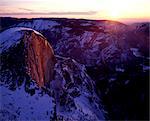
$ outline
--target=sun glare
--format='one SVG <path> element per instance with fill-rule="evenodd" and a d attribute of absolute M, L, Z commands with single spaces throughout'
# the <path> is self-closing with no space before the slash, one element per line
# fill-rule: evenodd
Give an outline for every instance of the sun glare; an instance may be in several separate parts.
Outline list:
<path fill-rule="evenodd" d="M 114 10 L 112 12 L 111 10 L 109 14 L 111 14 L 109 16 L 113 19 L 117 19 L 119 16 L 119 12 Z"/>
<path fill-rule="evenodd" d="M 102 15 L 103 13 L 104 17 L 105 17 L 109 19 L 113 19 L 117 20 L 118 18 L 118 20 L 122 18 L 143 18 L 150 17 L 148 13 L 150 12 L 149 5 L 143 2 L 141 1 L 143 0 L 103 0 L 102 3 L 101 5 L 100 3 L 100 11 L 103 11 L 98 15 Z"/>

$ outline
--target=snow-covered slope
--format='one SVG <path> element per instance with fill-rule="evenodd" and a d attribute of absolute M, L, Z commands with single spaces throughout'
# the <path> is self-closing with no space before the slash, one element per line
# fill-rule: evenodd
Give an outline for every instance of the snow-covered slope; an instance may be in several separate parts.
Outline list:
<path fill-rule="evenodd" d="M 39 35 L 43 37 L 40 33 L 34 30 L 29 28 L 19 27 L 16 27 L 8 29 L 5 31 L 1 32 L 0 37 L 0 41 L 1 51 L 0 52 L 5 51 L 12 46 L 16 46 L 14 45 L 19 43 L 21 42 L 17 40 L 21 40 L 23 38 L 25 31 L 32 31 L 38 35 Z"/>
<path fill-rule="evenodd" d="M 21 26 L 32 28 L 36 30 L 45 30 L 50 29 L 54 26 L 60 25 L 56 22 L 54 21 L 45 20 L 45 21 L 38 19 L 39 20 L 35 20 L 31 22 L 24 22 L 17 25 L 18 26 L 23 27 Z"/>
<path fill-rule="evenodd" d="M 0 90 L 1 94 L 0 103 L 1 101 L 0 116 L 1 121 L 12 120 L 17 120 L 15 121 L 24 120 L 35 120 L 37 121 L 42 120 L 49 121 L 51 115 L 52 118 L 54 110 L 54 105 L 53 100 L 55 99 L 51 97 L 50 98 L 48 94 L 42 94 L 43 92 L 38 88 L 34 82 L 31 83 L 32 87 L 30 87 L 30 91 L 31 89 L 34 93 L 32 95 L 26 91 L 25 86 L 26 86 L 25 81 L 21 86 L 17 87 L 16 90 L 13 91 L 9 89 L 8 90 L 9 86 L 5 87 L 5 85 L 1 85 Z M 13 81 L 12 79 L 11 81 Z"/>

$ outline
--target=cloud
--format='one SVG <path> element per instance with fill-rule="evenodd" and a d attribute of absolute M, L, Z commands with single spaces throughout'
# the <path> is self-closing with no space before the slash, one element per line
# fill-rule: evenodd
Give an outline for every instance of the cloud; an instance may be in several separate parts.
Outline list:
<path fill-rule="evenodd" d="M 48 14 L 55 15 L 93 15 L 97 13 L 96 11 L 88 11 L 86 12 L 51 12 Z"/>
<path fill-rule="evenodd" d="M 19 8 L 17 9 L 28 11 L 33 11 L 33 10 L 25 8 Z"/>
<path fill-rule="evenodd" d="M 48 13 L 44 12 L 23 12 L 9 13 L 0 13 L 0 15 L 94 15 L 98 12 L 94 11 L 88 11 L 86 12 L 46 12 Z M 28 11 L 33 11 L 29 9 L 28 9 L 20 8 Z"/>

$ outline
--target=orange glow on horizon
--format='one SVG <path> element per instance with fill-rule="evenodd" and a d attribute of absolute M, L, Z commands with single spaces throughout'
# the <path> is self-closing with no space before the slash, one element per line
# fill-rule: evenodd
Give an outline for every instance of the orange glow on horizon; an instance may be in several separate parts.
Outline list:
<path fill-rule="evenodd" d="M 143 19 L 150 20 L 150 1 L 148 0 L 60 0 L 32 0 L 22 0 L 24 1 L 18 0 L 10 0 L 12 1 L 5 0 L 1 0 L 0 3 L 0 16 L 8 16 L 21 18 L 22 17 L 32 18 L 33 17 L 56 17 L 75 18 L 96 19 L 107 19 L 112 20 L 131 19 Z M 22 16 L 21 13 L 25 13 Z M 56 13 L 56 15 L 54 14 L 50 14 L 52 13 Z M 90 11 L 94 11 L 93 13 Z"/>

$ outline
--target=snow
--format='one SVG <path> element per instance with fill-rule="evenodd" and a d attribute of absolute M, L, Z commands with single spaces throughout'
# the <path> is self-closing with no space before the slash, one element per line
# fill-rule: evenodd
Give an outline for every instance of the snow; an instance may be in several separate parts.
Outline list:
<path fill-rule="evenodd" d="M 138 48 L 130 48 L 130 49 L 133 53 L 134 56 L 138 57 L 142 57 L 141 53 L 140 53 Z"/>
<path fill-rule="evenodd" d="M 124 72 L 125 70 L 122 68 L 116 67 L 116 71 L 120 72 Z"/>
<path fill-rule="evenodd" d="M 34 30 L 29 28 L 19 27 L 13 27 L 15 28 L 11 28 L 4 31 L 0 33 L 0 44 L 1 48 L 0 53 L 1 53 L 6 50 L 12 46 L 14 46 L 14 45 L 19 43 L 21 38 L 24 36 L 24 31 L 32 31 L 38 35 L 42 36 L 43 38 L 43 35 L 38 32 Z"/>
<path fill-rule="evenodd" d="M 97 36 L 96 41 L 102 41 L 103 40 L 104 41 L 106 37 L 104 36 L 107 36 L 103 33 L 99 33 Z"/>
<path fill-rule="evenodd" d="M 117 79 L 115 78 L 110 78 L 109 81 L 109 83 L 113 82 Z"/>
<path fill-rule="evenodd" d="M 82 36 L 82 38 L 77 39 L 81 41 L 79 41 L 82 48 L 83 46 L 84 48 L 84 44 L 88 42 L 90 42 L 90 41 L 92 38 L 93 32 L 91 32 L 85 31 L 85 32 Z"/>
<path fill-rule="evenodd" d="M 16 31 L 13 30 L 15 29 L 10 29 L 5 31 L 1 33 L 0 34 L 0 42 L 1 48 L 0 53 L 3 53 L 1 52 L 7 49 L 15 44 L 16 44 L 17 41 L 21 38 L 22 34 L 20 32 Z"/>
<path fill-rule="evenodd" d="M 17 118 L 19 120 L 43 120 L 48 121 L 50 117 L 51 112 L 53 108 L 52 103 L 53 98 L 52 98 L 45 94 L 46 95 L 40 96 L 38 93 L 41 91 L 36 91 L 35 95 L 31 96 L 27 93 L 25 92 L 24 87 L 25 86 L 21 86 L 21 88 L 14 91 L 12 91 L 6 88 L 7 87 L 2 87 L 0 88 L 1 94 L 0 103 L 1 101 L 1 110 L 4 111 L 4 110 L 10 112 L 8 113 L 13 113 Z"/>
<path fill-rule="evenodd" d="M 126 80 L 125 83 L 126 86 L 130 81 L 131 80 Z"/>
<path fill-rule="evenodd" d="M 45 30 L 50 29 L 54 26 L 60 25 L 60 24 L 54 21 L 47 20 L 37 19 L 39 20 L 35 20 L 32 22 L 23 22 L 17 25 L 18 26 L 29 27 L 36 30 Z"/>
<path fill-rule="evenodd" d="M 150 70 L 150 66 L 142 65 L 143 67 L 143 71 L 147 71 Z"/>
<path fill-rule="evenodd" d="M 83 120 L 88 121 L 94 121 L 105 120 L 103 114 L 100 110 L 98 110 L 95 104 L 89 102 L 88 98 L 82 94 L 81 96 L 74 98 L 75 106 L 76 104 L 77 109 L 71 111 L 67 111 L 63 110 L 63 108 L 63 106 L 61 110 L 62 110 L 60 113 L 60 115 L 63 115 L 64 119 L 71 121 L 81 121 L 79 120 L 83 121 L 81 120 L 85 121 Z"/>
<path fill-rule="evenodd" d="M 72 29 L 73 28 L 68 27 L 64 27 L 64 30 L 68 31 Z"/>
<path fill-rule="evenodd" d="M 88 116 L 95 117 L 97 117 L 97 121 L 98 120 L 101 119 L 99 120 L 104 120 L 103 114 L 99 109 L 99 112 L 97 113 L 98 110 L 96 108 L 95 109 L 91 103 L 90 105 L 90 103 L 87 98 L 88 97 L 86 97 L 83 95 L 80 96 L 74 99 L 75 101 L 75 103 L 77 107 L 77 109 L 82 110 L 83 113 L 84 111 L 84 114 L 88 114 Z"/>
<path fill-rule="evenodd" d="M 78 109 L 83 111 L 85 114 L 94 115 L 92 111 L 90 109 L 88 102 L 86 98 L 82 96 L 75 98 L 75 103 Z"/>
<path fill-rule="evenodd" d="M 83 23 L 80 25 L 85 26 L 91 26 L 93 24 L 89 23 Z"/>

